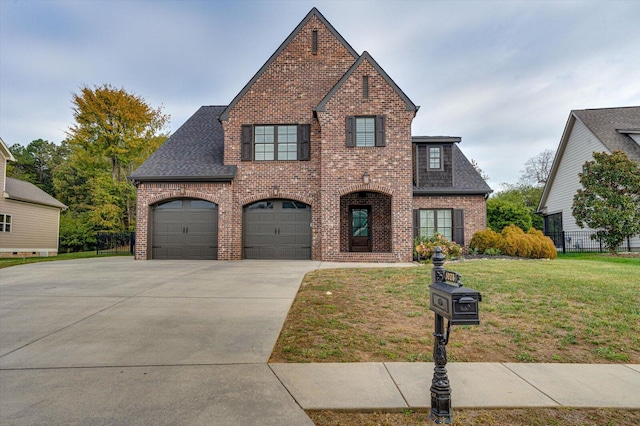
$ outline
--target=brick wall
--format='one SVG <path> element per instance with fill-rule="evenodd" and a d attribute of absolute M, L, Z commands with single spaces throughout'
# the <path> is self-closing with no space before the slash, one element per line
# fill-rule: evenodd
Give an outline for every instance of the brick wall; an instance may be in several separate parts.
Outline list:
<path fill-rule="evenodd" d="M 407 110 L 405 103 L 370 63 L 364 60 L 327 103 L 324 112 L 317 112 L 322 130 L 321 180 L 322 228 L 322 259 L 336 261 L 388 261 L 410 261 L 412 257 L 411 241 L 412 237 L 412 160 L 411 123 L 415 113 Z M 342 249 L 340 224 L 336 216 L 340 209 L 340 200 L 343 195 L 361 191 L 379 192 L 391 197 L 391 253 L 345 253 Z M 386 115 L 386 147 L 346 147 L 345 118 L 350 115 Z M 369 97 L 364 99 L 362 85 L 362 76 L 368 76 L 369 86 Z M 366 171 L 370 177 L 370 184 L 364 185 L 362 176 Z"/>
<path fill-rule="evenodd" d="M 413 209 L 460 209 L 464 210 L 464 234 L 465 248 L 467 248 L 474 233 L 478 231 L 486 229 L 486 205 L 484 195 L 460 195 L 456 196 L 415 196 L 413 199 Z"/>
<path fill-rule="evenodd" d="M 225 133 L 225 164 L 237 164 L 238 170 L 233 186 L 231 231 L 233 235 L 232 252 L 241 258 L 242 230 L 242 207 L 254 201 L 270 198 L 287 198 L 304 202 L 312 206 L 312 259 L 321 259 L 320 186 L 320 149 L 321 131 L 318 120 L 313 117 L 313 109 L 356 60 L 325 26 L 314 15 L 230 111 L 228 120 L 222 122 Z M 310 161 L 240 161 L 241 128 L 242 124 L 311 124 Z M 312 54 L 312 33 L 315 29 L 318 33 L 318 50 L 316 54 Z"/>
<path fill-rule="evenodd" d="M 206 200 L 218 204 L 218 260 L 225 260 L 240 259 L 240 254 L 232 251 L 233 246 L 232 241 L 233 235 L 229 228 L 232 222 L 231 203 L 232 184 L 228 183 L 139 183 L 137 191 L 137 210 L 135 259 L 140 260 L 151 259 L 152 234 L 153 230 L 152 221 L 152 206 L 169 200 L 183 198 L 193 198 Z"/>

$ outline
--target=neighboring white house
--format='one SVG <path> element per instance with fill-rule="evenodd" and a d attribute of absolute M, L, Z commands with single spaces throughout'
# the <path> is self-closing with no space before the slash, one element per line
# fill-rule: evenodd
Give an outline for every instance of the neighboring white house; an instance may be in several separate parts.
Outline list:
<path fill-rule="evenodd" d="M 0 199 L 0 257 L 56 256 L 58 251 L 60 211 L 66 209 L 65 205 L 31 183 L 16 179 L 6 177 L 6 162 L 15 160 L 5 143 L 0 138 L 0 188 L 2 192 Z"/>
<path fill-rule="evenodd" d="M 571 111 L 556 153 L 548 181 L 545 186 L 538 210 L 544 217 L 545 233 L 553 237 L 557 247 L 562 247 L 561 231 L 566 233 L 564 244 L 569 248 L 578 248 L 589 243 L 581 237 L 571 233 L 579 231 L 594 231 L 590 228 L 579 228 L 572 214 L 573 197 L 581 186 L 578 174 L 582 172 L 585 162 L 593 160 L 593 152 L 605 152 L 609 154 L 617 150 L 623 151 L 630 159 L 640 164 L 640 106 L 629 107 L 577 110 Z M 640 251 L 640 236 L 630 239 L 631 250 Z"/>

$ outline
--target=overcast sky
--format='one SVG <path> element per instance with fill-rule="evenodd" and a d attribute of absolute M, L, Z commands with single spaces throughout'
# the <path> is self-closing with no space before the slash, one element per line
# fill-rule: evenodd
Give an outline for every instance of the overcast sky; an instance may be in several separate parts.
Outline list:
<path fill-rule="evenodd" d="M 420 109 L 413 123 L 413 135 L 462 136 L 461 150 L 484 170 L 493 189 L 499 191 L 501 182 L 516 183 L 527 160 L 548 148 L 556 150 L 570 110 L 640 105 L 640 0 L 580 1 L 321 1 L 248 1 L 142 0 L 82 1 L 0 0 L 0 136 L 8 146 L 18 143 L 25 145 L 38 138 L 60 143 L 72 122 L 71 97 L 84 85 L 110 84 L 141 96 L 153 107 L 162 106 L 171 117 L 170 132 L 176 131 L 201 105 L 227 105 L 307 14 L 314 5 L 358 53 L 367 51 Z"/>

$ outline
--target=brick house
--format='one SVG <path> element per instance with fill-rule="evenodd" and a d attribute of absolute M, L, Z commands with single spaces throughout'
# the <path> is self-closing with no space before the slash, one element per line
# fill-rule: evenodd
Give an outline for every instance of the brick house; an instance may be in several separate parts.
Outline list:
<path fill-rule="evenodd" d="M 138 187 L 136 259 L 182 258 L 231 260 L 247 258 L 311 259 L 329 261 L 405 262 L 413 259 L 413 235 L 440 232 L 465 245 L 473 233 L 486 227 L 485 200 L 491 190 L 458 148 L 459 137 L 411 137 L 411 123 L 419 109 L 366 51 L 359 55 L 314 7 L 228 106 L 203 106 L 129 177 Z"/>

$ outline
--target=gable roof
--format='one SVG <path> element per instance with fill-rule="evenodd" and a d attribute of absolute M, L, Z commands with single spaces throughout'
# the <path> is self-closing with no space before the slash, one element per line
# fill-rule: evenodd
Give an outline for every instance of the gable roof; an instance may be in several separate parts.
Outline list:
<path fill-rule="evenodd" d="M 359 56 L 357 53 L 314 6 L 309 13 L 305 17 L 258 71 L 253 77 L 235 97 L 220 115 L 220 120 L 224 121 L 228 119 L 228 115 L 233 108 L 239 101 L 250 89 L 258 79 L 269 67 L 295 37 L 298 33 L 309 21 L 314 16 L 322 22 L 327 28 L 355 59 Z"/>
<path fill-rule="evenodd" d="M 373 67 L 393 89 L 406 104 L 407 111 L 417 111 L 419 107 L 417 107 L 389 76 L 370 55 L 366 50 L 363 53 L 351 67 L 328 93 L 318 105 L 313 110 L 320 112 L 325 111 L 326 105 L 333 96 L 360 65 L 365 60 L 370 63 Z"/>
<path fill-rule="evenodd" d="M 631 107 L 577 110 L 571 112 L 572 114 L 583 122 L 589 129 L 603 144 L 611 152 L 618 150 L 622 151 L 631 159 L 640 163 L 640 146 L 630 137 L 626 134 L 640 127 L 640 106 Z"/>
<path fill-rule="evenodd" d="M 67 206 L 33 184 L 25 181 L 13 178 L 7 177 L 5 185 L 5 192 L 8 198 L 12 200 L 27 202 L 37 204 L 54 207 L 66 210 Z"/>
<path fill-rule="evenodd" d="M 224 165 L 224 134 L 222 125 L 218 118 L 227 106 L 203 106 L 193 115 L 159 148 L 141 165 L 129 176 L 129 180 L 138 181 L 230 181 L 236 176 L 236 165 Z"/>
<path fill-rule="evenodd" d="M 571 110 L 561 138 L 560 143 L 553 161 L 549 177 L 545 185 L 538 208 L 538 212 L 542 212 L 545 207 L 549 193 L 555 179 L 562 157 L 576 121 L 581 121 L 603 145 L 610 152 L 621 150 L 632 160 L 640 163 L 640 145 L 628 135 L 635 134 L 635 129 L 640 128 L 640 106 L 628 107 L 577 110 Z"/>
<path fill-rule="evenodd" d="M 413 143 L 452 143 L 453 169 L 453 184 L 449 187 L 444 187 L 426 188 L 413 186 L 413 195 L 486 195 L 494 192 L 458 147 L 457 143 L 461 141 L 461 138 L 457 137 L 438 136 L 434 137 L 426 136 L 415 136 L 411 138 Z"/>
<path fill-rule="evenodd" d="M 12 154 L 8 147 L 0 137 L 0 152 L 5 159 L 5 161 L 15 161 L 15 159 Z"/>

